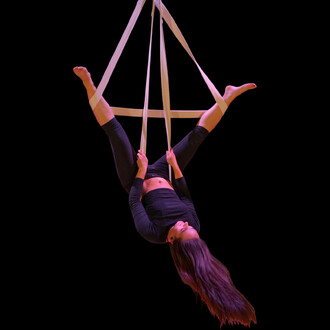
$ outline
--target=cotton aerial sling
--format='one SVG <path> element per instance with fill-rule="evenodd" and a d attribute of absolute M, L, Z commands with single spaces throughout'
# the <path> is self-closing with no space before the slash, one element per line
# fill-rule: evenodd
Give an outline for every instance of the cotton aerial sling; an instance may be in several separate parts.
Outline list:
<path fill-rule="evenodd" d="M 164 118 L 166 131 L 168 150 L 171 148 L 171 118 L 200 118 L 206 110 L 170 110 L 170 95 L 167 62 L 163 26 L 163 19 L 196 65 L 222 113 L 226 111 L 227 105 L 216 88 L 198 64 L 181 32 L 171 15 L 161 0 L 152 0 L 151 26 L 149 48 L 146 80 L 144 104 L 143 109 L 139 109 L 116 107 L 112 107 L 113 114 L 120 116 L 142 117 L 142 126 L 141 135 L 140 148 L 146 155 L 147 135 L 147 123 L 148 117 L 157 118 Z M 159 110 L 149 109 L 149 93 L 150 77 L 151 55 L 155 7 L 159 10 L 160 15 L 160 61 L 162 97 L 163 109 Z M 146 0 L 138 0 L 127 26 L 99 84 L 93 96 L 89 101 L 93 111 L 100 100 L 114 70 L 132 31 L 141 12 Z M 171 181 L 171 171 L 169 165 L 169 173 Z"/>

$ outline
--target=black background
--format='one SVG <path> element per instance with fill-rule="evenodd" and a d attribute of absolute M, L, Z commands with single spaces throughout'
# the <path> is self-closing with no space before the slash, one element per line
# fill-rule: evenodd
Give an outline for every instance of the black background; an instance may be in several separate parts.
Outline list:
<path fill-rule="evenodd" d="M 45 28 L 44 36 L 39 29 L 39 51 L 34 60 L 47 89 L 41 82 L 35 92 L 43 90 L 43 101 L 39 103 L 37 127 L 42 133 L 35 133 L 36 149 L 39 159 L 32 172 L 31 185 L 35 184 L 38 192 L 27 206 L 34 216 L 22 226 L 29 232 L 29 239 L 20 255 L 25 275 L 19 285 L 22 308 L 27 311 L 23 317 L 25 324 L 75 328 L 103 329 L 119 327 L 151 329 L 218 329 L 219 323 L 196 299 L 191 289 L 182 283 L 175 269 L 167 246 L 151 245 L 137 234 L 128 206 L 128 197 L 122 188 L 117 177 L 108 140 L 93 116 L 82 84 L 72 71 L 75 66 L 87 66 L 95 83 L 99 82 L 127 24 L 136 2 L 128 1 L 81 3 L 49 6 L 43 10 L 40 18 Z M 201 223 L 201 236 L 207 243 L 212 253 L 228 267 L 235 285 L 255 307 L 258 323 L 252 329 L 267 329 L 276 322 L 278 302 L 283 296 L 279 286 L 284 261 L 280 256 L 289 231 L 283 213 L 289 214 L 291 182 L 282 179 L 291 170 L 287 160 L 290 149 L 284 139 L 287 124 L 284 101 L 279 98 L 279 82 L 289 77 L 283 75 L 283 41 L 284 32 L 276 22 L 286 20 L 286 12 L 273 16 L 280 11 L 275 5 L 260 6 L 253 2 L 210 2 L 165 1 L 166 5 L 182 32 L 199 64 L 222 94 L 226 86 L 254 82 L 259 87 L 244 94 L 233 102 L 217 127 L 206 140 L 185 172 L 186 177 Z M 147 1 L 104 94 L 110 105 L 143 108 L 150 27 L 151 1 Z M 172 109 L 209 109 L 214 101 L 195 65 L 164 23 Z M 150 108 L 161 108 L 159 49 L 159 16 L 156 10 L 151 75 Z M 166 151 L 166 140 L 164 120 L 148 119 L 148 158 L 151 163 Z M 141 122 L 139 118 L 118 117 L 135 148 L 139 147 Z M 177 142 L 195 126 L 196 119 L 172 119 L 172 145 Z"/>

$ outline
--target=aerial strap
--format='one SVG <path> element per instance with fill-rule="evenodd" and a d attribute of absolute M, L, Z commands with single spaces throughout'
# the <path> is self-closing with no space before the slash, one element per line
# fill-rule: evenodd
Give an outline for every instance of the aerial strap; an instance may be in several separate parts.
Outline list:
<path fill-rule="evenodd" d="M 181 32 L 174 20 L 161 0 L 153 0 L 152 10 L 151 27 L 149 49 L 147 72 L 145 92 L 144 105 L 144 109 L 133 109 L 112 107 L 114 114 L 117 115 L 139 117 L 143 116 L 142 125 L 140 148 L 146 154 L 147 134 L 147 123 L 148 117 L 161 118 L 165 118 L 165 125 L 167 138 L 168 150 L 171 148 L 171 118 L 200 118 L 206 110 L 186 110 L 182 111 L 170 109 L 170 99 L 168 71 L 163 26 L 163 19 L 167 24 L 182 46 L 195 63 L 198 69 L 221 111 L 224 114 L 227 108 L 227 105 L 216 88 L 198 64 Z M 163 110 L 149 110 L 149 103 L 150 70 L 151 62 L 151 54 L 155 5 L 158 9 L 160 14 L 160 65 L 162 94 Z M 100 100 L 131 33 L 141 12 L 146 0 L 138 0 L 127 26 L 100 82 L 94 94 L 89 101 L 93 111 Z M 169 174 L 171 180 L 171 169 L 169 165 Z"/>
<path fill-rule="evenodd" d="M 164 36 L 163 25 L 163 10 L 162 6 L 158 8 L 160 12 L 160 58 L 161 76 L 162 96 L 164 113 L 166 133 L 167 139 L 168 150 L 170 151 L 171 147 L 171 128 L 170 97 L 169 86 L 168 71 L 166 53 Z M 171 182 L 171 167 L 169 164 L 169 179 Z M 160 4 L 162 4 L 161 0 L 160 0 Z"/>
<path fill-rule="evenodd" d="M 161 12 L 164 19 L 173 33 L 195 63 L 201 74 L 204 80 L 213 96 L 216 102 L 219 106 L 223 114 L 226 110 L 228 106 L 223 99 L 221 95 L 213 84 L 198 64 L 189 47 L 181 32 L 176 23 L 172 17 L 163 3 L 159 0 L 153 0 L 158 8 Z"/>
<path fill-rule="evenodd" d="M 141 12 L 146 0 L 138 0 L 135 8 L 127 26 L 115 51 L 103 76 L 100 83 L 96 89 L 95 93 L 89 101 L 91 108 L 94 110 L 97 104 L 101 98 L 104 91 L 107 85 L 115 67 L 120 57 L 130 35 Z"/>
<path fill-rule="evenodd" d="M 149 102 L 149 95 L 150 77 L 151 55 L 152 45 L 153 29 L 154 19 L 155 3 L 153 2 L 151 17 L 151 27 L 150 38 L 149 47 L 148 60 L 147 73 L 146 82 L 145 93 L 144 106 L 142 114 L 143 119 L 142 120 L 142 127 L 140 145 L 140 149 L 144 152 L 142 153 L 146 154 L 147 140 L 147 126 Z"/>

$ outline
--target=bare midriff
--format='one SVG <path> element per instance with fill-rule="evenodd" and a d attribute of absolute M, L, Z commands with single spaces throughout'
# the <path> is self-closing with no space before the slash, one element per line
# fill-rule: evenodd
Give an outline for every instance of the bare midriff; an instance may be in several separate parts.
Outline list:
<path fill-rule="evenodd" d="M 156 178 L 151 178 L 144 180 L 142 194 L 141 198 L 149 192 L 153 190 L 164 188 L 174 190 L 170 182 L 170 181 L 160 177 L 154 177 Z"/>

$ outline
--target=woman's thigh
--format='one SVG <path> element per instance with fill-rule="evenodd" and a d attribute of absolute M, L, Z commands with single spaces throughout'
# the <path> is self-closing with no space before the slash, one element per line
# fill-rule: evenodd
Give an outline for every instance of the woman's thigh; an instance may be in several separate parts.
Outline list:
<path fill-rule="evenodd" d="M 132 185 L 138 169 L 136 161 L 137 159 L 137 154 L 132 146 L 128 137 L 125 131 L 119 122 L 114 118 L 102 126 L 109 139 L 113 155 L 118 176 L 121 183 L 124 189 L 129 192 Z"/>
<path fill-rule="evenodd" d="M 189 133 L 178 143 L 173 147 L 173 150 L 180 168 L 183 171 L 189 163 L 195 154 L 201 144 L 205 139 L 209 133 L 203 126 L 197 126 Z M 153 172 L 157 172 L 157 169 L 161 173 L 168 172 L 168 165 L 166 159 L 166 155 L 164 155 L 152 165 Z"/>

